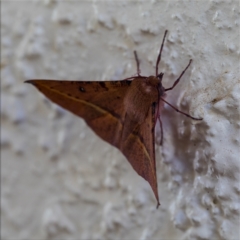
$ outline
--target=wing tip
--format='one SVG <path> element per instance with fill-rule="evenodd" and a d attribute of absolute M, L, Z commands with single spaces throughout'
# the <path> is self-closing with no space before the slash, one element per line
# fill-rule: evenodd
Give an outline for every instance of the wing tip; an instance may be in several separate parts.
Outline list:
<path fill-rule="evenodd" d="M 28 80 L 24 81 L 24 83 L 27 83 L 34 84 L 34 80 Z"/>

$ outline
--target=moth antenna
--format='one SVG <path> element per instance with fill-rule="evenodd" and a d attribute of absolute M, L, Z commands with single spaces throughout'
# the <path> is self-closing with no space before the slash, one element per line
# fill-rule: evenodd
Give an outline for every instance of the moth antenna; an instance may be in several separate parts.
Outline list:
<path fill-rule="evenodd" d="M 136 60 L 137 71 L 137 75 L 140 76 L 140 63 L 137 53 L 137 51 L 134 51 L 135 60 Z"/>
<path fill-rule="evenodd" d="M 181 74 L 178 78 L 177 81 L 176 79 L 172 87 L 170 88 L 165 89 L 165 91 L 168 91 L 173 89 L 179 82 L 181 78 L 190 65 L 192 61 L 192 59 L 190 59 L 189 63 L 186 68 L 185 68 Z"/>
<path fill-rule="evenodd" d="M 187 117 L 188 117 L 195 120 L 203 120 L 203 118 L 197 118 L 193 117 L 190 115 L 186 113 L 181 111 L 177 108 L 172 105 L 168 102 L 162 98 L 159 98 L 170 106 L 176 111 L 186 116 Z"/>
<path fill-rule="evenodd" d="M 163 40 L 161 45 L 160 52 L 159 52 L 156 64 L 156 76 L 158 76 L 158 66 L 161 60 L 161 55 L 165 40 L 165 38 L 167 34 L 168 30 L 166 30 L 164 34 Z"/>

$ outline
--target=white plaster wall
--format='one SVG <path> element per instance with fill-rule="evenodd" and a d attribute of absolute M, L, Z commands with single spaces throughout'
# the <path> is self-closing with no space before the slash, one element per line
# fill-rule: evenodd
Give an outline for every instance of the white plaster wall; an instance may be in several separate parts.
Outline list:
<path fill-rule="evenodd" d="M 239 54 L 239 20 L 240 14 L 239 1 L 196 1 L 144 2 L 52 1 L 1 1 L 1 190 L 1 239 L 190 239 L 240 239 L 239 224 L 240 203 L 239 108 L 240 93 Z M 193 121 L 175 112 L 166 106 L 163 112 L 164 134 L 164 147 L 156 146 L 158 183 L 161 205 L 156 211 L 156 203 L 151 189 L 147 183 L 135 173 L 127 161 L 120 152 L 101 140 L 88 128 L 82 119 L 78 118 L 48 101 L 33 87 L 22 82 L 27 79 L 35 78 L 81 80 L 113 80 L 126 78 L 137 73 L 132 51 L 137 49 L 141 62 L 142 75 L 154 74 L 155 61 L 165 29 L 169 30 L 160 68 L 164 73 L 164 86 L 169 87 L 188 63 L 190 57 L 194 60 L 191 67 L 174 90 L 168 94 L 168 101 L 195 116 L 205 118 L 200 122 Z"/>

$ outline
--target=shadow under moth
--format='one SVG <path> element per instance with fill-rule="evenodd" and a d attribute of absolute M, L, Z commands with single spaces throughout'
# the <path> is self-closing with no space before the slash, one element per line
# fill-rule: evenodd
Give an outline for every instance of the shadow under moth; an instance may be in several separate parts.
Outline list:
<path fill-rule="evenodd" d="M 161 106 L 165 103 L 178 112 L 194 120 L 202 120 L 202 118 L 196 118 L 179 110 L 165 100 L 166 92 L 173 89 L 178 83 L 192 61 L 191 59 L 187 66 L 169 89 L 162 86 L 163 72 L 159 73 L 158 69 L 165 40 L 167 33 L 166 29 L 157 59 L 155 70 L 155 76 L 142 76 L 140 73 L 140 64 L 136 50 L 134 52 L 137 68 L 137 72 L 136 76 L 117 81 L 68 81 L 35 79 L 26 81 L 26 83 L 31 83 L 50 100 L 80 117 L 84 119 L 88 126 L 99 136 L 104 140 L 119 149 L 127 159 L 135 171 L 149 183 L 157 200 L 157 207 L 160 205 L 158 192 L 157 181 L 155 155 L 155 125 L 158 120 L 160 124 L 161 134 L 161 144 L 163 140 L 163 129 L 160 114 Z"/>

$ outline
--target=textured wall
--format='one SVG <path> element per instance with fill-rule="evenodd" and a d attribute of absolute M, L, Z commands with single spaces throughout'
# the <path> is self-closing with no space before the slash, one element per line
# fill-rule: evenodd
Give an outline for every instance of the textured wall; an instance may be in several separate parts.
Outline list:
<path fill-rule="evenodd" d="M 239 2 L 230 1 L 152 2 L 80 2 L 74 1 L 62 2 L 50 1 L 2 1 L 1 6 L 1 151 L 1 185 L 2 239 L 186 239 L 240 239 L 239 224 L 240 204 L 239 104 L 240 100 L 239 47 Z M 163 111 L 163 120 L 165 137 L 163 147 L 156 146 L 158 179 L 161 207 L 156 211 L 156 202 L 148 184 L 134 172 L 129 164 L 120 152 L 101 140 L 88 128 L 82 119 L 78 118 L 48 101 L 30 85 L 23 84 L 24 80 L 34 78 L 82 80 L 113 80 L 126 78 L 137 73 L 132 50 L 138 50 L 143 75 L 153 74 L 157 54 L 165 29 L 169 30 L 160 68 L 164 73 L 164 86 L 169 87 L 188 63 L 190 57 L 194 60 L 191 67 L 174 90 L 168 94 L 168 101 L 195 116 L 205 118 L 199 123 L 175 112 L 166 105 Z"/>

